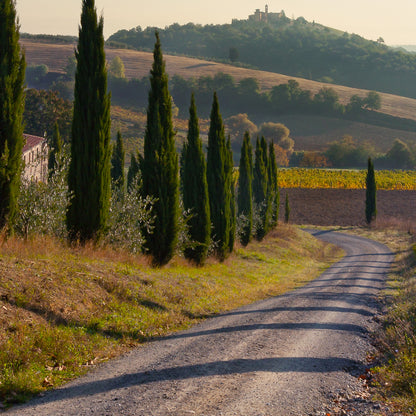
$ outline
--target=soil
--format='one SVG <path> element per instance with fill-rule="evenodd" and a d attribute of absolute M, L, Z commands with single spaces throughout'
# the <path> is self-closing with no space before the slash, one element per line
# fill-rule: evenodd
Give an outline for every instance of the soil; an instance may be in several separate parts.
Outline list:
<path fill-rule="evenodd" d="M 378 300 L 379 290 L 384 287 L 386 274 L 393 259 L 392 253 L 383 245 L 363 238 L 325 231 L 315 231 L 317 237 L 338 245 L 345 250 L 346 256 L 314 281 L 299 289 L 279 297 L 271 298 L 208 320 L 190 330 L 174 334 L 135 350 L 125 356 L 100 366 L 86 376 L 6 413 L 15 416 L 83 416 L 90 415 L 169 416 L 188 415 L 211 416 L 345 416 L 392 415 L 391 411 L 382 404 L 371 401 L 366 382 L 368 371 L 368 356 L 374 352 L 369 334 L 378 327 L 380 310 Z"/>
<path fill-rule="evenodd" d="M 327 189 L 309 189 L 294 188 L 280 190 L 280 220 L 284 220 L 284 205 L 286 192 L 289 196 L 290 214 L 290 222 L 294 224 L 303 224 L 323 226 L 365 226 L 365 190 Z M 386 191 L 378 190 L 377 195 L 377 221 L 387 224 L 395 224 L 399 223 L 410 226 L 416 223 L 416 191 Z"/>

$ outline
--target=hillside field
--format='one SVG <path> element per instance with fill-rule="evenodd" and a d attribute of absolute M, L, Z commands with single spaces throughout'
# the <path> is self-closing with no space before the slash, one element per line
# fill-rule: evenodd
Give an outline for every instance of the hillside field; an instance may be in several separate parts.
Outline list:
<path fill-rule="evenodd" d="M 365 183 L 367 170 L 329 169 L 291 168 L 287 169 L 280 169 L 278 175 L 279 187 L 284 188 L 323 189 L 365 189 Z M 392 170 L 377 170 L 375 174 L 377 189 L 386 191 L 395 190 L 401 190 L 416 191 L 416 171 Z"/>
<path fill-rule="evenodd" d="M 291 169 L 280 169 L 278 178 L 280 190 L 280 208 L 279 213 L 280 221 L 284 220 L 284 206 L 286 193 L 288 194 L 291 209 L 290 218 L 290 223 L 302 225 L 335 226 L 365 226 L 365 184 L 366 170 L 354 170 L 289 168 Z M 416 223 L 416 171 L 375 171 L 377 190 L 377 221 L 383 224 L 405 226 L 413 230 Z"/>
<path fill-rule="evenodd" d="M 301 225 L 334 226 L 365 226 L 365 189 L 323 189 L 293 188 L 285 189 L 281 188 L 280 193 L 280 200 L 281 204 L 279 215 L 281 222 L 284 218 L 284 205 L 286 192 L 288 194 L 290 203 L 290 223 Z M 416 191 L 381 190 L 377 192 L 377 223 L 384 225 L 382 226 L 403 227 L 410 231 L 415 229 L 416 219 Z"/>
<path fill-rule="evenodd" d="M 177 74 L 185 78 L 212 76 L 219 72 L 230 74 L 238 81 L 242 79 L 251 77 L 257 79 L 263 91 L 268 91 L 274 86 L 286 82 L 291 79 L 298 81 L 302 89 L 308 89 L 314 93 L 324 86 L 333 88 L 339 94 L 341 103 L 347 103 L 352 95 L 356 94 L 364 97 L 369 91 L 336 85 L 323 83 L 276 73 L 247 69 L 225 64 L 185 57 L 168 55 L 164 55 L 167 71 L 170 76 Z M 74 54 L 75 44 L 55 44 L 35 41 L 27 39 L 21 39 L 21 43 L 25 50 L 28 65 L 48 65 L 49 71 L 63 73 L 68 57 Z M 153 60 L 153 54 L 149 52 L 144 52 L 132 50 L 106 48 L 107 60 L 112 60 L 116 56 L 120 57 L 124 63 L 127 78 L 140 78 L 148 76 Z M 382 104 L 381 112 L 394 116 L 416 120 L 416 100 L 390 94 L 380 93 Z"/>

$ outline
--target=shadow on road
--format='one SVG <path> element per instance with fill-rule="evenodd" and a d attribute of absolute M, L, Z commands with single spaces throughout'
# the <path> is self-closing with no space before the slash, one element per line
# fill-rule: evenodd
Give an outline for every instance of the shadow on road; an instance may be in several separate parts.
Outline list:
<path fill-rule="evenodd" d="M 266 309 L 246 310 L 239 310 L 221 314 L 221 316 L 230 316 L 250 314 L 261 313 L 286 312 L 292 312 L 290 311 L 299 312 L 331 312 L 350 313 L 354 313 L 359 314 L 365 316 L 373 316 L 373 313 L 365 309 L 359 308 L 347 308 L 331 306 L 320 306 L 318 307 L 278 307 Z"/>
<path fill-rule="evenodd" d="M 366 333 L 366 329 L 360 325 L 336 323 L 295 322 L 297 323 L 281 323 L 259 324 L 224 327 L 200 331 L 189 331 L 165 337 L 163 339 L 173 340 L 177 339 L 190 338 L 201 336 L 213 335 L 260 330 L 291 330 L 295 331 L 304 330 L 344 331 L 362 334 Z"/>
<path fill-rule="evenodd" d="M 359 375 L 363 369 L 362 363 L 352 360 L 338 357 L 328 358 L 300 357 L 282 357 L 280 358 L 248 359 L 238 359 L 227 361 L 219 361 L 207 363 L 166 368 L 127 374 L 107 379 L 89 382 L 74 386 L 69 386 L 51 392 L 39 399 L 37 403 L 31 403 L 32 406 L 80 397 L 90 396 L 115 390 L 153 383 L 177 380 L 181 380 L 211 376 L 222 376 L 255 372 L 321 373 L 332 372 L 347 372 L 354 376 Z M 27 406 L 21 406 L 22 411 Z"/>

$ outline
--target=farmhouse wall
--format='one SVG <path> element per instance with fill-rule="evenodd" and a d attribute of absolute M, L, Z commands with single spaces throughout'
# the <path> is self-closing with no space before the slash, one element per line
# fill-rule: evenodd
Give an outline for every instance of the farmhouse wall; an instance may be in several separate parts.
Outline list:
<path fill-rule="evenodd" d="M 22 154 L 24 165 L 24 178 L 30 180 L 46 182 L 48 175 L 48 160 L 47 162 L 48 151 L 46 139 L 42 137 L 24 134 L 25 143 Z"/>

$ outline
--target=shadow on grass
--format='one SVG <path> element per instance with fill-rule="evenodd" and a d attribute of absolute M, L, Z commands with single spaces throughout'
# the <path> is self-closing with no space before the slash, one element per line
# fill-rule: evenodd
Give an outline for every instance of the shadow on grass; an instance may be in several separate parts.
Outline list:
<path fill-rule="evenodd" d="M 66 318 L 66 317 L 47 308 L 31 304 L 21 304 L 8 299 L 7 302 L 11 305 L 25 310 L 40 316 L 46 320 L 48 324 L 57 327 L 61 326 L 69 328 L 84 328 L 87 333 L 91 335 L 101 335 L 107 338 L 111 338 L 115 340 L 119 340 L 125 338 L 129 338 L 141 343 L 154 339 L 154 337 L 145 335 L 138 329 L 127 331 L 108 328 L 102 328 L 100 322 L 96 321 L 89 322 Z M 147 300 L 139 300 L 136 303 L 153 310 L 165 311 L 167 308 L 154 302 Z"/>

